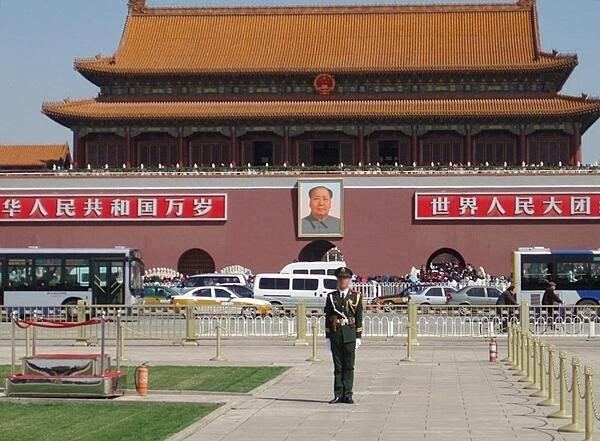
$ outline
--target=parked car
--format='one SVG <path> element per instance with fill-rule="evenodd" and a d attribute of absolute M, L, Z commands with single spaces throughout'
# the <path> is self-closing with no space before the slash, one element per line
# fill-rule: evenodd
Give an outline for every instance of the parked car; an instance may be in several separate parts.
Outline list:
<path fill-rule="evenodd" d="M 144 287 L 142 303 L 146 305 L 169 304 L 172 297 L 180 294 L 173 289 L 169 287 L 162 285 L 145 285 Z"/>
<path fill-rule="evenodd" d="M 236 293 L 238 296 L 246 298 L 253 298 L 254 296 L 253 290 L 249 287 L 247 285 L 243 285 L 234 283 L 225 283 L 225 284 L 218 285 L 229 289 Z"/>
<path fill-rule="evenodd" d="M 444 305 L 453 298 L 457 291 L 453 287 L 439 286 L 429 286 L 422 289 L 413 294 L 409 294 L 409 301 L 413 301 L 420 305 Z"/>
<path fill-rule="evenodd" d="M 434 286 L 431 284 L 414 284 L 404 289 L 400 292 L 396 294 L 392 294 L 376 297 L 371 300 L 370 305 L 366 308 L 375 312 L 382 310 L 388 312 L 399 306 L 405 306 L 408 302 L 408 297 L 411 295 L 416 293 L 422 289 L 429 286 Z"/>
<path fill-rule="evenodd" d="M 488 306 L 495 305 L 501 293 L 499 289 L 489 286 L 469 286 L 461 289 L 454 294 L 452 294 L 452 298 L 447 302 L 448 305 L 459 306 L 464 306 L 464 307 L 473 305 L 478 306 Z M 460 315 L 464 315 L 469 313 L 468 308 L 459 308 Z"/>
<path fill-rule="evenodd" d="M 182 307 L 192 306 L 196 307 L 196 313 L 201 313 L 205 311 L 210 312 L 210 307 L 219 307 L 219 306 L 232 308 L 234 312 L 249 317 L 253 317 L 258 315 L 265 316 L 272 313 L 272 306 L 268 301 L 251 298 L 244 298 L 239 296 L 229 288 L 221 286 L 215 286 L 211 287 L 201 287 L 195 288 L 183 294 L 172 297 L 171 303 L 179 308 L 174 310 L 181 313 Z"/>

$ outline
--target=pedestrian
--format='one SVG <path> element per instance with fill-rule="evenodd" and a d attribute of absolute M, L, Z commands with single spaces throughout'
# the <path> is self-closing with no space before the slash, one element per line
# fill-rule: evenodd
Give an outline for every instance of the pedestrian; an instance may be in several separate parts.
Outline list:
<path fill-rule="evenodd" d="M 349 268 L 341 267 L 334 272 L 337 279 L 337 290 L 330 293 L 327 297 L 325 308 L 326 324 L 326 337 L 331 351 L 334 368 L 334 397 L 328 404 L 344 403 L 353 404 L 353 392 L 355 351 L 361 345 L 363 308 L 361 294 L 351 288 L 351 280 L 353 273 Z"/>
<path fill-rule="evenodd" d="M 556 285 L 554 282 L 550 282 L 548 286 L 544 292 L 541 303 L 541 304 L 549 307 L 546 310 L 546 318 L 548 319 L 552 318 L 553 322 L 557 315 L 552 307 L 555 303 L 564 304 L 561 298 L 557 295 L 555 291 Z"/>
<path fill-rule="evenodd" d="M 502 306 L 513 306 L 518 304 L 516 300 L 516 289 L 514 285 L 510 285 L 498 298 L 495 305 Z M 506 332 L 508 325 L 514 314 L 513 308 L 498 308 L 498 312 L 501 317 L 502 325 L 503 332 Z M 504 313 L 506 309 L 506 315 Z"/>

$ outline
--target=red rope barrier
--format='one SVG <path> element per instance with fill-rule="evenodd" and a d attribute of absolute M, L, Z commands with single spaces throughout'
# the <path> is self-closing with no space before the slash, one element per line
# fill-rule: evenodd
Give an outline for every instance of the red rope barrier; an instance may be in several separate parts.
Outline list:
<path fill-rule="evenodd" d="M 102 319 L 92 319 L 87 321 L 81 322 L 63 322 L 55 320 L 45 318 L 41 318 L 40 321 L 24 320 L 18 319 L 14 322 L 19 328 L 24 329 L 28 328 L 32 326 L 37 327 L 58 329 L 63 328 L 71 328 L 83 326 L 96 325 L 102 323 Z M 105 322 L 110 322 L 110 319 L 105 319 Z"/>

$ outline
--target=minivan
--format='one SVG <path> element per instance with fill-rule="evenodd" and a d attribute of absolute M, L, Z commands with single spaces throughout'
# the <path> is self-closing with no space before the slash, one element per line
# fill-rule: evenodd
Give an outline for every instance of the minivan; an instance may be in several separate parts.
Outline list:
<path fill-rule="evenodd" d="M 254 293 L 255 297 L 310 297 L 325 298 L 329 292 L 334 291 L 337 287 L 337 280 L 334 276 L 320 275 L 290 274 L 272 273 L 256 275 L 254 282 Z"/>
<path fill-rule="evenodd" d="M 244 274 L 222 273 L 205 273 L 191 276 L 181 282 L 177 286 L 177 290 L 183 294 L 193 288 L 204 286 L 213 286 L 225 284 L 232 284 L 247 285 L 248 282 Z"/>
<path fill-rule="evenodd" d="M 343 261 L 328 262 L 324 261 L 318 261 L 316 262 L 295 262 L 287 265 L 279 272 L 285 274 L 299 274 L 322 275 L 329 275 L 333 276 L 338 268 L 345 267 L 346 263 Z"/>

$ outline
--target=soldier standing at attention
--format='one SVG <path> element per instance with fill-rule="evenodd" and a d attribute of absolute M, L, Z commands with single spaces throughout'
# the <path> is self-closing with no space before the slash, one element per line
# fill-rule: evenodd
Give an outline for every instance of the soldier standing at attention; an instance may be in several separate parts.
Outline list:
<path fill-rule="evenodd" d="M 362 315 L 363 309 L 361 295 L 358 291 L 351 291 L 351 278 L 353 274 L 351 270 L 345 267 L 336 269 L 336 273 L 338 289 L 330 293 L 327 298 L 325 307 L 326 323 L 326 336 L 332 355 L 334 367 L 334 397 L 328 404 L 344 403 L 353 404 L 353 390 L 355 355 L 355 350 L 361 345 L 362 327 Z"/>

